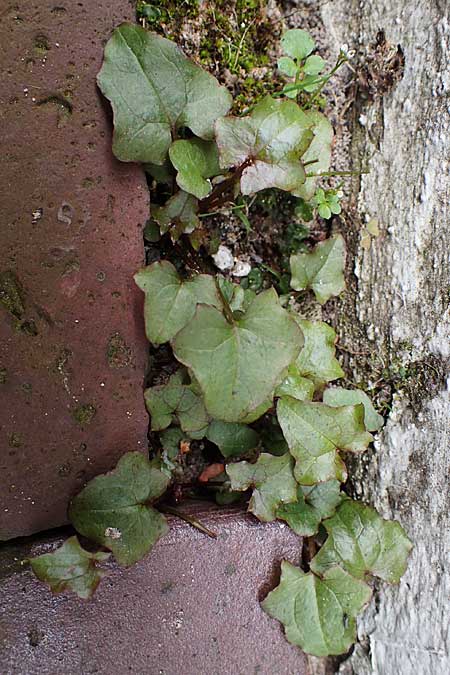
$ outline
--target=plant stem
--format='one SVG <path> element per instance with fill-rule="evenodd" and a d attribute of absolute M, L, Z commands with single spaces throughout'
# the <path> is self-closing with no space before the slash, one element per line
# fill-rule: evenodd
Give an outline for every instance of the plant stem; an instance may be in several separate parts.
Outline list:
<path fill-rule="evenodd" d="M 223 304 L 223 310 L 225 317 L 227 321 L 230 325 L 234 325 L 235 321 L 234 322 L 233 312 L 229 304 L 222 291 L 219 280 L 216 276 L 215 278 L 215 282 L 217 290 Z"/>
<path fill-rule="evenodd" d="M 306 174 L 306 178 L 315 177 L 320 177 L 343 176 L 348 176 L 357 175 L 370 174 L 369 170 L 362 170 L 358 171 L 346 171 L 338 172 L 340 171 L 334 172 L 324 172 L 316 174 Z"/>
<path fill-rule="evenodd" d="M 164 506 L 163 509 L 164 512 L 178 517 L 191 525 L 205 534 L 212 538 L 217 538 L 217 533 L 209 529 L 201 523 L 191 516 L 181 512 L 174 508 L 168 506 Z"/>

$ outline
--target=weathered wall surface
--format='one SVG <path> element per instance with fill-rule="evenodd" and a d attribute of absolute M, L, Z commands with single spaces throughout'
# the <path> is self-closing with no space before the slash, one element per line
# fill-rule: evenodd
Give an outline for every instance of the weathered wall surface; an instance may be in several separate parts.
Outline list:
<path fill-rule="evenodd" d="M 0 1 L 0 56 L 3 78 L 0 94 L 0 121 L 3 145 L 0 184 L 2 215 L 0 234 L 0 540 L 64 524 L 68 501 L 91 477 L 112 467 L 122 453 L 146 448 L 148 420 L 142 398 L 142 387 L 147 359 L 147 348 L 141 320 L 141 294 L 131 278 L 144 259 L 142 228 L 148 213 L 148 192 L 144 174 L 138 167 L 119 163 L 112 157 L 110 115 L 96 88 L 95 78 L 102 61 L 103 46 L 115 25 L 135 14 L 128 0 L 77 3 L 64 0 Z"/>
<path fill-rule="evenodd" d="M 374 505 L 386 517 L 399 519 L 415 544 L 408 570 L 398 587 L 383 586 L 359 624 L 360 642 L 351 658 L 340 666 L 340 673 L 360 675 L 443 675 L 450 672 L 448 599 L 450 587 L 448 561 L 449 541 L 450 386 L 449 382 L 450 330 L 449 300 L 450 286 L 450 231 L 448 219 L 449 187 L 450 121 L 448 102 L 450 42 L 449 7 L 447 1 L 365 0 L 354 2 L 339 0 L 321 5 L 323 20 L 332 40 L 362 48 L 373 42 L 378 31 L 384 29 L 388 42 L 402 47 L 405 59 L 404 75 L 390 92 L 361 107 L 353 131 L 353 154 L 355 165 L 370 157 L 370 174 L 362 177 L 355 203 L 363 221 L 376 216 L 382 232 L 368 251 L 359 246 L 354 272 L 357 279 L 356 316 L 364 327 L 375 355 L 387 352 L 408 369 L 410 363 L 428 369 L 431 386 L 415 392 L 414 396 L 402 393 L 395 397 L 387 425 L 378 440 L 372 460 L 359 468 L 362 479 L 355 487 L 363 499 Z"/>

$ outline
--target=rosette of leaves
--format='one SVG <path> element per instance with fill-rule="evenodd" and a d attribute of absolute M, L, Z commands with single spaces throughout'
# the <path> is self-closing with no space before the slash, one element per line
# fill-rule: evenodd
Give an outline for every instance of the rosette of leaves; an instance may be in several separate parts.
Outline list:
<path fill-rule="evenodd" d="M 333 215 L 337 215 L 341 213 L 342 209 L 340 202 L 340 198 L 339 191 L 335 190 L 325 190 L 321 188 L 318 188 L 313 199 L 313 204 L 315 205 L 320 216 L 325 219 L 329 219 Z"/>

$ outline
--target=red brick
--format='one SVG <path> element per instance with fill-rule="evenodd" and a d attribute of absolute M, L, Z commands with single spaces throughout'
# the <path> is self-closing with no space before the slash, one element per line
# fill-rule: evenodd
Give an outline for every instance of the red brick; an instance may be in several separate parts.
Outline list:
<path fill-rule="evenodd" d="M 131 277 L 144 260 L 142 230 L 148 212 L 148 193 L 141 168 L 116 162 L 111 153 L 111 123 L 109 110 L 96 88 L 95 77 L 101 65 L 103 47 L 114 26 L 133 17 L 133 4 L 126 0 L 113 0 L 74 2 L 67 0 L 17 0 L 3 5 L 0 15 L 0 37 L 3 80 L 0 95 L 0 119 L 3 143 L 0 183 L 2 214 L 0 243 L 0 352 L 0 539 L 27 534 L 65 523 L 68 498 L 79 490 L 87 479 L 111 467 L 122 453 L 146 447 L 147 418 L 141 397 L 147 350 L 142 328 L 140 295 Z"/>
<path fill-rule="evenodd" d="M 2 600 L 0 611 L 0 660 L 4 675 L 55 675 L 60 672 L 69 675 L 122 675 L 127 672 L 142 675 L 307 675 L 306 655 L 285 640 L 280 624 L 262 611 L 259 602 L 278 583 L 280 562 L 284 558 L 295 564 L 300 559 L 301 541 L 286 525 L 278 523 L 262 525 L 250 516 L 234 511 L 207 511 L 202 507 L 196 511 L 196 517 L 218 534 L 217 539 L 211 539 L 179 520 L 170 519 L 171 530 L 142 562 L 125 570 L 111 565 L 111 576 L 102 581 L 92 601 L 82 601 L 71 595 L 54 596 L 26 570 L 15 572 L 21 557 L 49 551 L 60 541 L 24 549 L 8 547 L 0 555 L 0 565 L 6 576 L 8 565 L 12 571 L 0 585 Z"/>

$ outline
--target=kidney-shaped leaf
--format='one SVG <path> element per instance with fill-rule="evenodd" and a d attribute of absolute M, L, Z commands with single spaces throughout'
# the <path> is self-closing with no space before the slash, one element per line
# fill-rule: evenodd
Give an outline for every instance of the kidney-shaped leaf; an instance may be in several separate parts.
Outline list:
<path fill-rule="evenodd" d="M 406 569 L 407 559 L 413 545 L 398 522 L 385 520 L 373 509 L 361 503 L 348 499 L 339 506 L 335 515 L 323 523 L 329 535 L 324 545 L 311 562 L 311 570 L 321 574 L 331 567 L 338 564 L 355 577 L 362 580 L 367 574 L 375 575 L 390 583 L 398 583 Z"/>
<path fill-rule="evenodd" d="M 96 567 L 96 563 L 107 560 L 111 554 L 102 552 L 90 553 L 82 548 L 76 536 L 72 536 L 65 541 L 63 545 L 56 550 L 33 558 L 29 560 L 32 569 L 37 578 L 48 584 L 54 593 L 59 593 L 69 589 L 82 599 L 89 599 L 106 573 L 102 570 Z"/>
<path fill-rule="evenodd" d="M 320 657 L 345 653 L 356 639 L 356 617 L 371 597 L 371 590 L 367 584 L 354 578 L 339 567 L 330 568 L 321 579 L 311 572 L 306 573 L 284 560 L 281 567 L 281 578 L 279 586 L 266 597 L 262 604 L 264 611 L 284 624 L 287 640 L 307 653 Z"/>
<path fill-rule="evenodd" d="M 337 453 L 339 449 L 354 452 L 362 452 L 373 439 L 364 426 L 364 409 L 362 405 L 334 408 L 321 403 L 312 403 L 287 397 L 279 399 L 277 409 L 277 416 L 292 455 L 296 458 L 295 473 L 296 479 L 300 484 L 309 485 L 333 479 L 343 481 L 346 477 L 345 465 Z"/>
<path fill-rule="evenodd" d="M 107 474 L 98 476 L 89 482 L 85 487 L 72 501 L 69 508 L 69 518 L 79 533 L 112 551 L 119 564 L 129 566 L 143 558 L 156 542 L 168 529 L 165 518 L 148 504 L 164 494 L 169 481 L 167 474 L 161 471 L 158 459 L 150 461 L 138 451 L 123 455 L 114 470 Z"/>
<path fill-rule="evenodd" d="M 344 270 L 345 260 L 345 244 L 342 235 L 336 235 L 318 244 L 311 253 L 295 254 L 290 257 L 291 279 L 291 287 L 298 291 L 311 288 L 319 302 L 323 304 L 332 296 L 338 296 L 345 288 Z"/>
<path fill-rule="evenodd" d="M 315 48 L 315 42 L 307 31 L 300 29 L 289 29 L 283 35 L 281 41 L 281 48 L 285 54 L 300 61 L 306 58 Z"/>
<path fill-rule="evenodd" d="M 335 349 L 336 335 L 332 327 L 325 323 L 320 321 L 313 322 L 305 319 L 301 319 L 294 315 L 294 317 L 301 328 L 304 336 L 304 345 L 295 363 L 295 367 L 300 375 L 313 381 L 317 388 L 330 381 L 344 377 L 344 373 L 335 356 Z"/>
<path fill-rule="evenodd" d="M 116 156 L 123 161 L 135 161 L 163 164 L 172 141 L 172 132 L 182 127 L 189 127 L 195 135 L 207 140 L 213 138 L 215 120 L 228 112 L 232 101 L 231 96 L 225 88 L 219 85 L 216 79 L 185 56 L 175 43 L 136 25 L 122 23 L 114 32 L 105 49 L 104 63 L 98 77 L 98 83 L 104 95 L 110 100 L 114 114 L 114 130 L 113 149 Z"/>
<path fill-rule="evenodd" d="M 137 284 L 145 293 L 145 303 L 144 312 L 146 332 L 148 340 L 155 344 L 160 344 L 169 340 L 193 318 L 197 303 L 210 304 L 218 307 L 222 306 L 213 277 L 209 275 L 198 275 L 189 280 L 182 281 L 173 265 L 167 261 L 154 263 L 144 268 L 137 273 L 134 278 Z"/>
<path fill-rule="evenodd" d="M 211 182 L 207 179 L 220 174 L 220 169 L 217 145 L 213 142 L 209 142 L 196 138 L 175 141 L 171 146 L 169 152 L 170 159 L 177 172 L 176 181 L 180 188 L 200 199 L 205 198 L 210 192 L 212 188 Z"/>
<path fill-rule="evenodd" d="M 384 425 L 384 420 L 382 416 L 377 413 L 368 395 L 363 391 L 358 389 L 350 390 L 338 387 L 325 389 L 323 396 L 323 402 L 328 405 L 335 407 L 346 405 L 354 405 L 359 403 L 363 404 L 365 412 L 364 417 L 364 421 L 367 431 L 374 432 L 379 430 Z"/>
<path fill-rule="evenodd" d="M 227 465 L 226 471 L 231 481 L 231 490 L 238 491 L 244 491 L 251 487 L 255 488 L 249 503 L 249 510 L 260 520 L 266 522 L 275 520 L 277 516 L 277 510 L 280 504 L 296 501 L 297 497 L 297 485 L 293 475 L 293 461 L 289 453 L 279 457 L 274 456 L 267 453 L 262 453 L 255 464 L 244 461 Z"/>
<path fill-rule="evenodd" d="M 230 422 L 250 422 L 257 418 L 270 407 L 275 388 L 283 378 L 285 370 L 298 354 L 303 340 L 301 332 L 294 320 L 281 306 L 275 291 L 271 288 L 255 297 L 242 317 L 230 323 L 219 310 L 211 306 L 199 305 L 193 318 L 176 336 L 172 344 L 176 358 L 192 370 L 202 390 L 206 408 L 212 418 Z"/>
<path fill-rule="evenodd" d="M 317 533 L 320 522 L 325 518 L 330 517 L 334 513 L 337 506 L 341 501 L 340 484 L 338 481 L 332 480 L 311 487 L 299 486 L 297 493 L 297 502 L 280 506 L 277 512 L 277 518 L 285 520 L 293 531 L 300 536 L 311 536 Z"/>
<path fill-rule="evenodd" d="M 276 100 L 268 96 L 255 106 L 250 116 L 241 118 L 231 117 L 224 117 L 216 121 L 216 138 L 222 168 L 233 167 L 242 167 L 240 185 L 243 194 L 250 194 L 266 188 L 274 187 L 287 191 L 292 191 L 305 181 L 306 176 L 304 168 L 300 159 L 307 149 L 313 137 L 310 120 L 295 102 L 287 100 Z"/>

